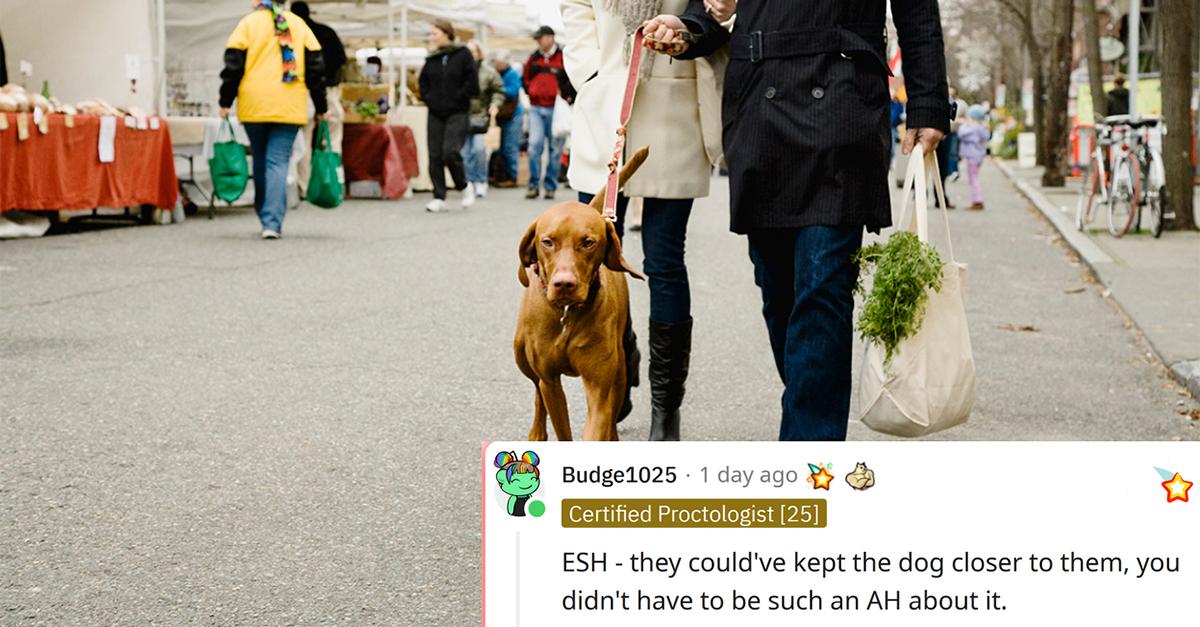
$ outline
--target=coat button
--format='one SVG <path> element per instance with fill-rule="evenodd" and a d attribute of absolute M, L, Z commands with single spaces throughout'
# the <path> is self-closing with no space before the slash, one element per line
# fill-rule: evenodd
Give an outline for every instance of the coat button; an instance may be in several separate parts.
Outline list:
<path fill-rule="evenodd" d="M 776 89 L 773 87 L 768 87 L 765 93 L 765 97 L 768 99 L 773 99 L 776 95 Z"/>
<path fill-rule="evenodd" d="M 814 99 L 822 99 L 825 95 L 825 90 L 821 87 L 815 87 L 811 90 L 811 94 Z"/>

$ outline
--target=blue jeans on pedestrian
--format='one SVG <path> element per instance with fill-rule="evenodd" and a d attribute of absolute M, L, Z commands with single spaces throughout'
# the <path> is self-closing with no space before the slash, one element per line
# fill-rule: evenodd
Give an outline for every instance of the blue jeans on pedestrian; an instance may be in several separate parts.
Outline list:
<path fill-rule="evenodd" d="M 641 237 L 644 257 L 643 269 L 648 279 L 650 291 L 650 320 L 663 323 L 684 322 L 691 319 L 690 306 L 690 288 L 685 258 L 685 245 L 687 226 L 693 204 L 693 199 L 665 199 L 645 198 L 643 206 Z M 624 244 L 624 221 L 629 199 L 622 194 L 618 198 L 616 229 Z M 580 202 L 591 203 L 593 194 L 579 193 Z"/>
<path fill-rule="evenodd" d="M 518 175 L 520 150 L 523 127 L 523 111 L 518 110 L 510 121 L 501 123 L 501 152 L 505 160 L 507 179 L 515 181 Z"/>
<path fill-rule="evenodd" d="M 946 168 L 947 176 L 952 175 L 959 172 L 959 152 L 960 140 L 958 134 L 953 132 L 946 135 L 942 143 L 945 147 L 946 159 Z"/>
<path fill-rule="evenodd" d="M 784 383 L 780 440 L 838 441 L 846 439 L 850 408 L 854 294 L 859 269 L 851 258 L 862 245 L 862 227 L 807 226 L 799 228 L 755 231 L 749 235 L 749 253 L 755 267 L 755 279 L 762 292 L 764 316 L 778 371 Z"/>
<path fill-rule="evenodd" d="M 470 133 L 467 137 L 461 152 L 463 158 L 465 173 L 469 183 L 486 183 L 488 179 L 487 154 L 485 143 L 485 134 Z"/>
<path fill-rule="evenodd" d="M 251 144 L 255 193 L 255 207 L 263 230 L 281 231 L 288 203 L 287 182 L 290 157 L 292 153 L 296 135 L 302 127 L 298 125 L 271 123 L 243 123 Z"/>
<path fill-rule="evenodd" d="M 565 142 L 555 140 L 552 132 L 554 107 L 531 106 L 530 111 L 529 140 L 528 148 L 530 171 L 529 189 L 537 189 L 541 179 L 541 187 L 550 193 L 557 190 L 562 153 Z M 542 153 L 545 144 L 549 145 L 549 153 L 544 179 L 542 179 Z"/>

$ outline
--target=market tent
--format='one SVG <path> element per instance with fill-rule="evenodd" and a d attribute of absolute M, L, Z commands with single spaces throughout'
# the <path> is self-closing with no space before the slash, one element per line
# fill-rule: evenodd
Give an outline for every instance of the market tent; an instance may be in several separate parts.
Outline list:
<path fill-rule="evenodd" d="M 148 111 L 154 109 L 157 81 L 161 74 L 157 59 L 159 32 L 157 21 L 158 0 L 107 0 L 103 2 L 82 2 L 78 0 L 2 0 L 0 4 L 0 29 L 3 33 L 11 81 L 19 83 L 23 81 L 28 89 L 39 91 L 46 80 L 53 95 L 65 102 L 75 103 L 100 97 L 118 106 L 137 106 Z M 22 80 L 19 63 L 27 60 L 33 67 L 32 76 Z M 140 75 L 134 94 L 128 74 L 132 68 Z"/>
<path fill-rule="evenodd" d="M 333 27 L 343 39 L 381 49 L 417 47 L 423 44 L 430 20 L 438 17 L 448 19 L 466 32 L 485 41 L 496 36 L 524 37 L 542 21 L 548 6 L 557 16 L 557 3 L 550 0 L 362 0 L 354 1 L 308 0 L 316 19 Z M 223 49 L 229 34 L 248 10 L 247 0 L 155 0 L 165 4 L 166 75 L 168 111 L 183 114 L 202 115 L 210 113 L 218 91 Z"/>

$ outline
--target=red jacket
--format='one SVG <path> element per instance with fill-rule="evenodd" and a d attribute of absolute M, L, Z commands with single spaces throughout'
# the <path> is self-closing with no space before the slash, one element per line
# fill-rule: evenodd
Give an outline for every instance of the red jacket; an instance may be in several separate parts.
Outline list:
<path fill-rule="evenodd" d="M 525 64 L 523 72 L 523 85 L 529 97 L 532 106 L 543 107 L 555 107 L 556 97 L 560 94 L 569 102 L 573 101 L 575 93 L 565 72 L 562 49 L 557 47 L 547 56 L 539 50 L 534 51 Z"/>

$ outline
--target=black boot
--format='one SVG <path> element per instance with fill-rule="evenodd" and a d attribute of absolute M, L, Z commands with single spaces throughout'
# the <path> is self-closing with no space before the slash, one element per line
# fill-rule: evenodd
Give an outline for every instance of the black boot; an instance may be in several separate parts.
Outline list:
<path fill-rule="evenodd" d="M 689 320 L 676 323 L 661 323 L 650 320 L 650 360 L 649 371 L 652 399 L 652 422 L 649 440 L 654 441 L 678 441 L 680 437 L 680 407 L 684 396 L 689 367 L 693 321 Z"/>
<path fill-rule="evenodd" d="M 637 339 L 634 329 L 632 319 L 628 318 L 622 341 L 625 355 L 626 377 L 625 393 L 622 407 L 617 418 L 618 423 L 624 420 L 632 411 L 631 391 L 633 387 L 637 387 L 640 383 L 640 353 L 637 346 Z"/>

